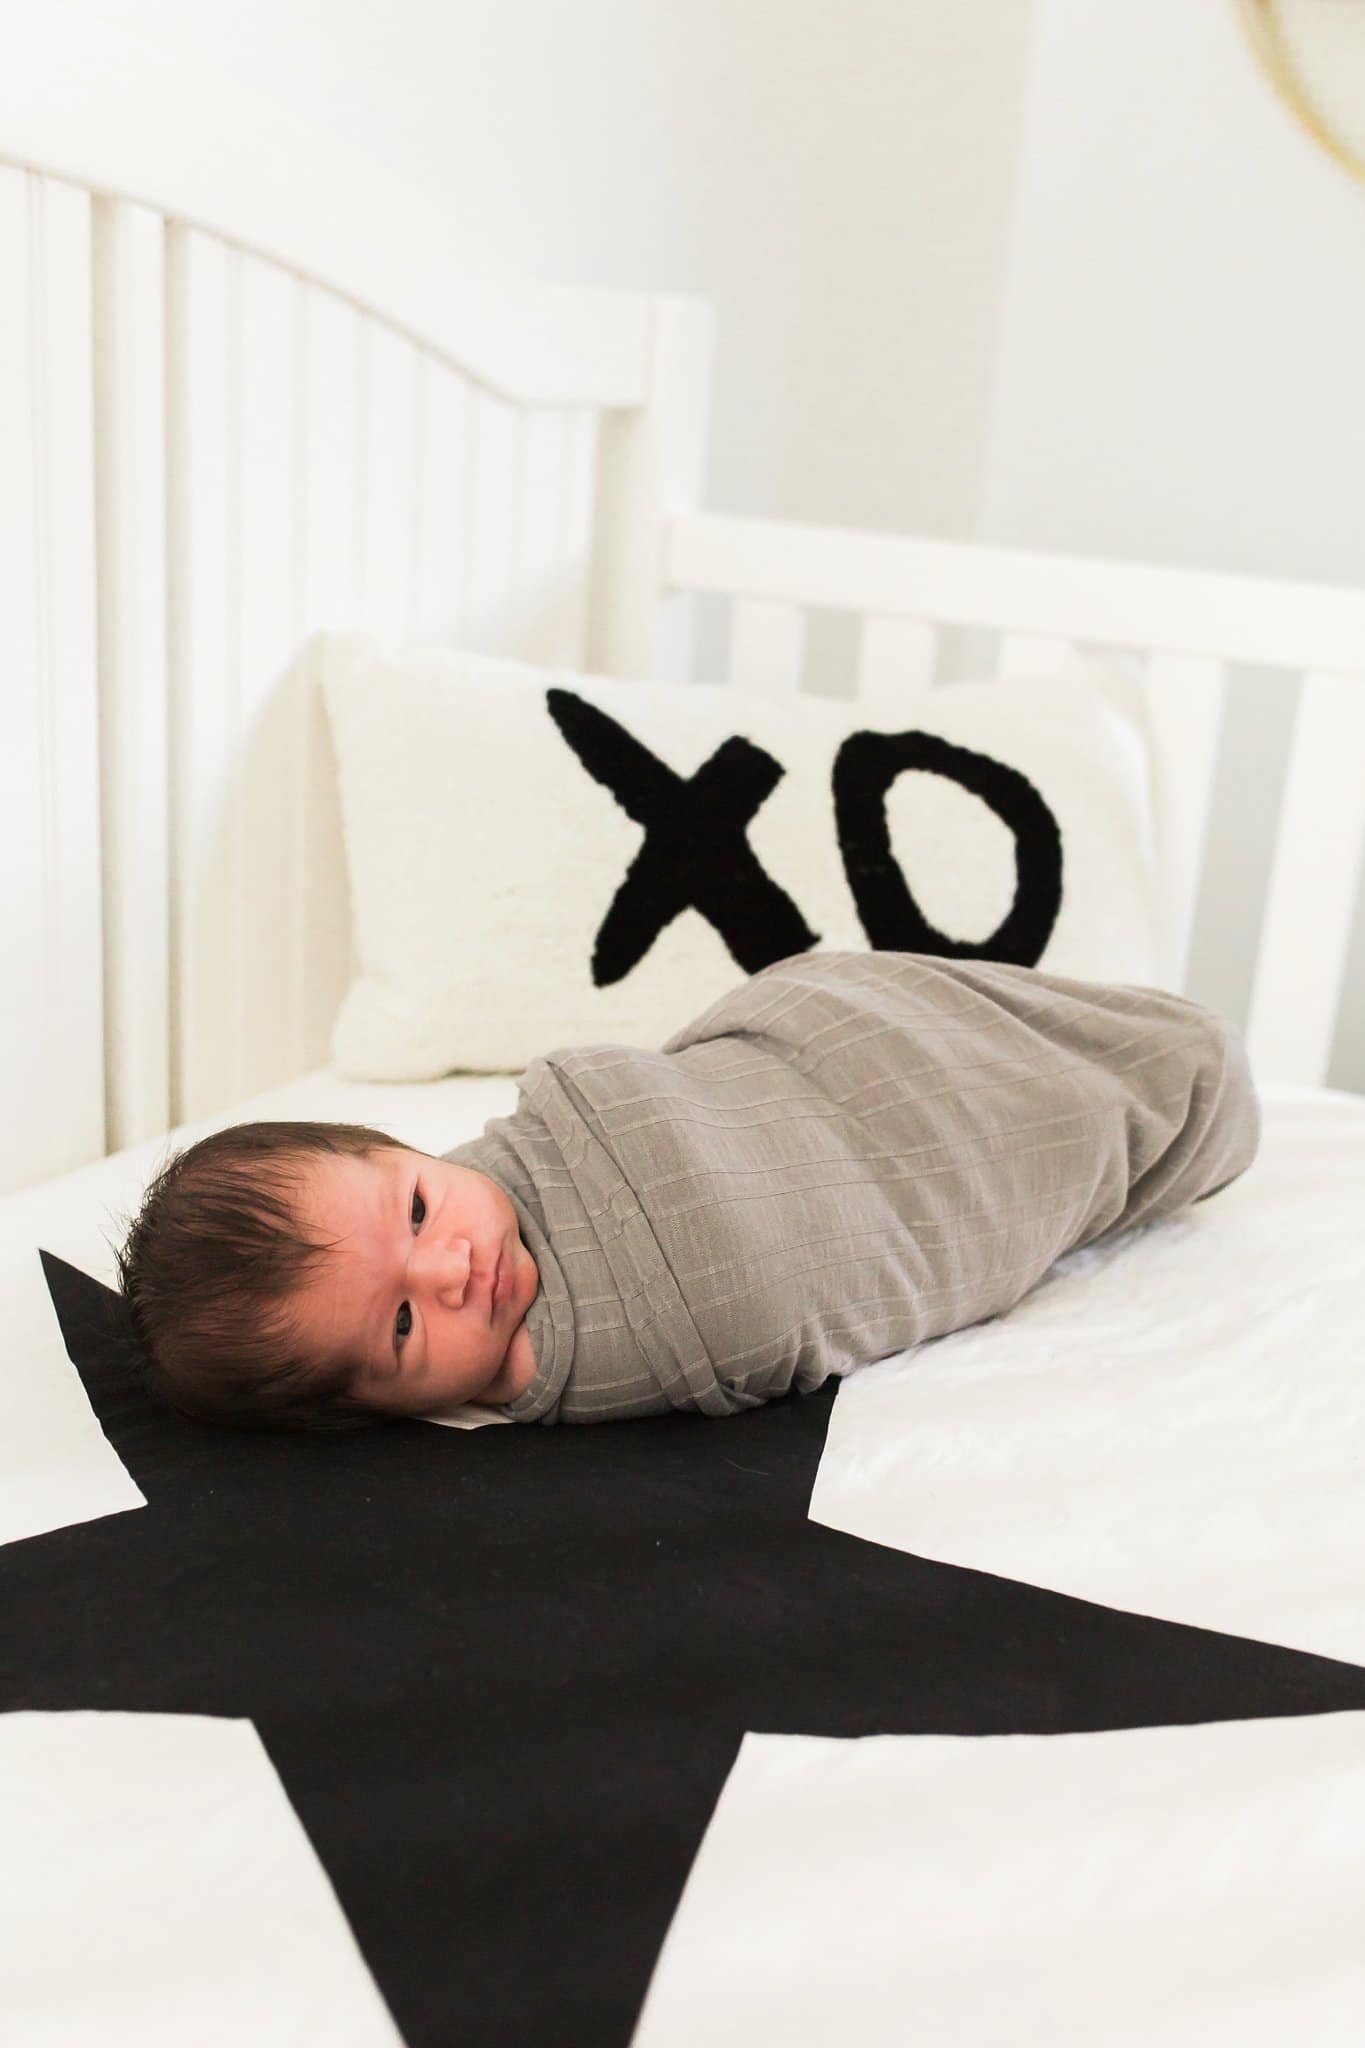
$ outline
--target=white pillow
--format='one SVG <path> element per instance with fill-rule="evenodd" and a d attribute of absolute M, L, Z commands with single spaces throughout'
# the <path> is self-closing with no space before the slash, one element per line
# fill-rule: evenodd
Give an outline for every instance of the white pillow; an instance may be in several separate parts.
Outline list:
<path fill-rule="evenodd" d="M 956 684 L 911 696 L 891 719 L 827 697 L 766 697 L 728 687 L 615 680 L 450 649 L 397 649 L 362 633 L 320 635 L 321 680 L 336 751 L 359 973 L 336 1018 L 332 1053 L 343 1077 L 422 1081 L 453 1071 L 516 1073 L 553 1047 L 602 1041 L 654 1047 L 719 995 L 771 961 L 809 948 L 968 951 L 1082 978 L 1150 984 L 1155 976 L 1155 902 L 1147 754 L 1137 727 L 1103 695 L 1106 670 L 1083 656 L 1036 680 Z"/>

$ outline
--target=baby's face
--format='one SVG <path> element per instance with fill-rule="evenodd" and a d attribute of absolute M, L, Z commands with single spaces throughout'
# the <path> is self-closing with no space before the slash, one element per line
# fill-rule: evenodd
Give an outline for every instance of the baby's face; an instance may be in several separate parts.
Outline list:
<path fill-rule="evenodd" d="M 372 1407 L 420 1414 L 468 1401 L 502 1402 L 523 1390 L 535 1373 L 535 1359 L 523 1319 L 540 1285 L 535 1261 L 521 1239 L 516 1213 L 502 1187 L 480 1173 L 407 1148 L 384 1148 L 367 1156 L 323 1156 L 307 1161 L 297 1207 L 299 1223 L 311 1237 L 336 1241 L 305 1286 L 290 1301 L 305 1352 L 320 1361 L 359 1353 L 366 1364 L 356 1393 Z M 500 1299 L 493 1303 L 494 1276 L 501 1259 Z"/>

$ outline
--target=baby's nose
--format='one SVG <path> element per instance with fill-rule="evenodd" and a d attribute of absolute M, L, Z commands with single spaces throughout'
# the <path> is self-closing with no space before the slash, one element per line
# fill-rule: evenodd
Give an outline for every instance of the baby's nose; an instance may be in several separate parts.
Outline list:
<path fill-rule="evenodd" d="M 457 1306 L 467 1290 L 472 1270 L 472 1245 L 468 1240 L 454 1239 L 444 1246 L 431 1246 L 430 1278 L 440 1297 L 446 1305 Z"/>

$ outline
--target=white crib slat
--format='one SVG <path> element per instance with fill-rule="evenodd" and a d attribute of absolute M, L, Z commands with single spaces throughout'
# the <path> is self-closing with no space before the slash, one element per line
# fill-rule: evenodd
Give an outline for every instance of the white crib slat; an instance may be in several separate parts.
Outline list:
<path fill-rule="evenodd" d="M 1002 680 L 1014 681 L 1053 673 L 1065 663 L 1074 652 L 1073 642 L 1055 636 L 1029 633 L 1007 632 L 1000 637 L 997 671 Z"/>
<path fill-rule="evenodd" d="M 668 576 L 669 534 L 677 520 L 698 503 L 704 482 L 715 336 L 714 311 L 707 301 L 687 294 L 654 299 L 647 391 L 636 408 L 602 414 L 597 453 L 598 515 L 594 545 L 588 639 L 588 667 L 604 675 L 687 682 L 693 671 L 695 608 L 690 593 L 671 590 Z M 763 594 L 741 580 L 728 589 Z"/>
<path fill-rule="evenodd" d="M 305 634 L 359 623 L 355 592 L 357 508 L 360 502 L 359 392 L 358 339 L 361 317 L 349 306 L 315 286 L 301 286 L 301 318 L 296 334 L 296 374 L 301 386 L 300 502 L 302 577 L 300 630 Z"/>
<path fill-rule="evenodd" d="M 803 608 L 788 603 L 737 596 L 733 604 L 729 664 L 732 685 L 766 695 L 781 696 L 797 692 L 800 687 L 805 624 Z"/>
<path fill-rule="evenodd" d="M 522 410 L 472 386 L 468 431 L 469 460 L 466 505 L 466 583 L 460 630 L 461 644 L 492 653 L 507 653 L 507 626 L 515 611 L 514 594 L 519 533 L 518 510 L 524 466 Z"/>
<path fill-rule="evenodd" d="M 414 639 L 420 643 L 446 644 L 456 640 L 465 585 L 465 499 L 467 463 L 466 424 L 470 388 L 466 379 L 431 358 L 424 362 L 423 446 L 421 453 L 417 602 Z"/>
<path fill-rule="evenodd" d="M 164 1132 L 169 1125 L 168 742 L 167 719 L 164 284 L 164 223 L 151 209 L 100 198 L 92 213 L 103 876 L 107 1141 L 113 1151 Z"/>
<path fill-rule="evenodd" d="M 297 480 L 300 640 L 319 631 L 358 626 L 360 613 L 355 591 L 356 530 L 358 521 L 357 340 L 361 315 L 326 291 L 298 284 L 299 316 L 295 337 L 301 437 Z M 330 1030 L 352 972 L 349 889 L 338 885 L 346 870 L 332 741 L 315 669 L 310 663 L 300 678 L 296 704 L 298 781 L 290 818 L 299 888 L 293 905 L 293 1066 L 296 1073 L 324 1063 L 330 1055 Z"/>
<path fill-rule="evenodd" d="M 0 321 L 0 467 L 9 487 L 0 494 L 0 562 L 6 569 L 5 601 L 0 604 L 0 671 L 3 675 L 3 742 L 0 746 L 0 858 L 6 883 L 0 898 L 5 998 L 0 1004 L 0 1079 L 7 1141 L 0 1159 L 4 1191 L 61 1168 L 49 1159 L 55 1133 L 45 1129 L 48 1088 L 45 1014 L 50 1000 L 47 986 L 46 933 L 50 910 L 41 888 L 15 886 L 14 878 L 41 875 L 47 677 L 40 643 L 41 551 L 47 538 L 38 525 L 38 465 L 35 446 L 36 373 L 32 337 L 36 317 L 28 181 L 22 172 L 0 168 L 0 279 L 5 287 L 6 317 Z"/>
<path fill-rule="evenodd" d="M 887 723 L 901 716 L 909 699 L 935 686 L 936 630 L 931 621 L 870 614 L 861 621 L 856 690 L 858 703 L 868 716 Z"/>
<path fill-rule="evenodd" d="M 360 514 L 361 556 L 360 571 L 361 617 L 368 630 L 400 640 L 407 638 L 412 625 L 417 534 L 418 478 L 416 460 L 417 393 L 416 352 L 411 344 L 378 321 L 366 318 L 361 325 L 360 371 L 363 382 L 363 442 Z"/>
<path fill-rule="evenodd" d="M 566 595 L 562 582 L 561 544 L 568 445 L 568 414 L 537 408 L 525 414 L 525 459 L 516 578 L 516 608 L 508 643 L 518 659 L 550 665 L 563 638 L 563 609 Z"/>
<path fill-rule="evenodd" d="M 90 200 L 86 193 L 56 181 L 37 180 L 31 185 L 41 252 L 39 427 L 46 471 L 43 490 L 47 558 L 42 588 L 49 693 L 48 738 L 51 752 L 45 766 L 45 882 L 53 917 L 48 933 L 52 1007 L 47 1023 L 49 1056 L 68 1159 L 76 1146 L 82 1159 L 93 1157 L 104 1145 L 102 915 L 94 536 L 92 511 L 94 466 L 90 268 Z M 73 1119 L 67 1106 L 67 1092 L 73 1085 L 82 1104 Z"/>
<path fill-rule="evenodd" d="M 1158 879 L 1158 971 L 1162 985 L 1178 993 L 1185 990 L 1224 714 L 1227 680 L 1226 665 L 1202 656 L 1160 653 L 1148 657 L 1144 677 L 1144 709 L 1147 721 L 1156 843 L 1154 850 Z"/>
<path fill-rule="evenodd" d="M 296 296 L 291 278 L 274 266 L 246 256 L 242 260 L 240 495 L 242 510 L 238 632 L 240 728 L 239 782 L 242 828 L 237 902 L 241 938 L 237 1074 L 244 1094 L 289 1078 L 294 1069 L 292 905 L 298 893 L 295 838 L 286 826 L 298 789 L 297 726 L 291 670 L 298 634 L 300 568 L 296 542 L 298 398 L 294 373 Z"/>
<path fill-rule="evenodd" d="M 562 616 L 562 639 L 553 657 L 556 663 L 581 670 L 587 668 L 591 589 L 593 538 L 600 414 L 580 407 L 565 415 L 570 423 L 564 483 L 561 536 L 561 559 L 566 596 Z"/>
<path fill-rule="evenodd" d="M 104 1147 L 102 913 L 93 501 L 94 464 L 90 276 L 90 204 L 88 194 L 56 181 L 35 180 L 29 185 L 39 254 L 37 421 L 41 452 L 39 515 L 43 519 L 40 644 L 44 645 L 48 699 L 44 771 L 44 891 L 49 903 L 47 1050 L 59 1141 L 68 1164 L 96 1156 Z"/>
<path fill-rule="evenodd" d="M 168 659 L 170 766 L 171 1111 L 175 1123 L 210 1114 L 238 1090 L 236 1074 L 240 972 L 237 645 L 241 520 L 236 457 L 239 417 L 237 256 L 195 230 L 171 223 L 166 243 L 169 539 L 168 560 Z"/>
<path fill-rule="evenodd" d="M 6 880 L 1 914 L 6 999 L 0 1006 L 0 1102 L 5 1132 L 0 1187 L 5 1192 L 98 1158 L 104 1147 L 100 869 L 93 524 L 89 197 L 63 183 L 0 171 L 0 282 L 6 310 L 0 325 L 0 458 L 7 487 L 0 494 L 0 558 L 12 572 L 0 609 L 0 654 L 5 682 L 0 749 L 0 860 Z"/>
<path fill-rule="evenodd" d="M 1315 672 L 1303 677 L 1248 1016 L 1247 1043 L 1256 1077 L 1273 1083 L 1325 1084 L 1346 963 L 1351 921 L 1365 840 L 1365 677 Z"/>

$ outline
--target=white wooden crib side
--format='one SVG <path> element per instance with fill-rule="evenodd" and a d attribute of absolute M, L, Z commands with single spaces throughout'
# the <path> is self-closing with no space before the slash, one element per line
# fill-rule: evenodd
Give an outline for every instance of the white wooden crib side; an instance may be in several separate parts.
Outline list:
<path fill-rule="evenodd" d="M 0 160 L 0 286 L 11 314 L 0 394 L 0 530 L 8 543 L 0 647 L 6 682 L 2 853 L 12 877 L 1 935 L 8 990 L 0 1048 L 1 1192 L 27 1186 L 328 1062 L 332 1019 L 353 968 L 345 864 L 330 742 L 307 642 L 318 628 L 351 628 L 580 667 L 645 605 L 673 659 L 685 662 L 689 607 L 658 606 L 664 518 L 697 503 L 702 487 L 714 323 L 706 303 L 683 296 L 575 292 L 444 267 L 433 284 L 430 248 L 403 236 L 341 239 L 309 210 L 247 178 L 195 194 L 208 225 L 176 211 L 186 165 L 147 161 L 159 204 L 128 196 L 140 172 L 132 139 L 107 133 L 78 148 L 66 120 L 58 161 L 107 187 Z M 270 234 L 264 250 L 233 239 L 235 225 Z"/>
<path fill-rule="evenodd" d="M 1074 646 L 1131 656 L 1151 749 L 1165 948 L 1161 980 L 1178 991 L 1187 983 L 1230 666 L 1237 663 L 1278 666 L 1301 678 L 1248 1012 L 1241 1022 L 1258 1076 L 1269 1082 L 1324 1084 L 1339 1010 L 1365 849 L 1365 591 L 946 542 L 908 536 L 702 514 L 678 518 L 670 527 L 664 581 L 669 593 L 704 592 L 731 598 L 730 679 L 745 686 L 780 692 L 800 688 L 805 614 L 814 606 L 855 613 L 861 621 L 857 695 L 878 712 L 904 705 L 911 691 L 934 685 L 937 640 L 944 625 L 987 629 L 999 636 L 997 672 L 1005 678 L 1044 672 Z"/>

